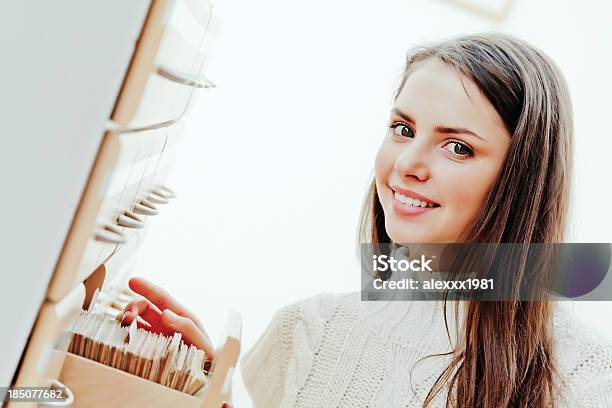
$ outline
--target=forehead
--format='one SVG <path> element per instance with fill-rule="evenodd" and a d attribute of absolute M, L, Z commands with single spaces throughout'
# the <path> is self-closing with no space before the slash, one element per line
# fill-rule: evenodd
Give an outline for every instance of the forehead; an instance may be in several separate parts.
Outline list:
<path fill-rule="evenodd" d="M 461 127 L 470 129 L 483 137 L 490 133 L 507 132 L 501 118 L 492 105 L 473 81 L 451 66 L 435 58 L 431 58 L 424 61 L 417 62 L 411 69 L 406 81 L 395 102 L 394 106 L 414 119 L 417 123 L 417 128 L 439 125 L 453 127 Z"/>

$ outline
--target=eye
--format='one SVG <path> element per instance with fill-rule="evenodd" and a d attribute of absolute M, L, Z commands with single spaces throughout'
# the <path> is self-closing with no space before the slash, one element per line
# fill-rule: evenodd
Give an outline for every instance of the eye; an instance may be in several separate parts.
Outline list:
<path fill-rule="evenodd" d="M 455 156 L 460 158 L 464 158 L 472 156 L 473 154 L 472 150 L 465 144 L 458 141 L 451 141 L 443 147 Z"/>
<path fill-rule="evenodd" d="M 405 137 L 414 138 L 415 136 L 415 132 L 413 129 L 406 125 L 402 123 L 394 123 L 388 126 L 392 129 L 393 129 L 393 133 L 398 136 Z"/>

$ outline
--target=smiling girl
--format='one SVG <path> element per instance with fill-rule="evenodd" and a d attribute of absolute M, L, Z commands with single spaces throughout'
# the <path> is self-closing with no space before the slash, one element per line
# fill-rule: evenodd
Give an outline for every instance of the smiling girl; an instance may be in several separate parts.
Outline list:
<path fill-rule="evenodd" d="M 573 145 L 572 112 L 566 84 L 555 65 L 542 52 L 516 38 L 496 33 L 466 36 L 416 49 L 410 54 L 375 163 L 375 173 L 363 211 L 359 242 L 380 243 L 556 243 L 565 239 Z M 256 407 L 367 407 L 436 407 L 487 408 L 516 407 L 612 407 L 612 348 L 573 320 L 570 315 L 551 301 L 461 301 L 463 319 L 449 328 L 444 301 L 386 302 L 361 302 L 359 292 L 341 295 L 321 294 L 278 310 L 265 333 L 242 360 L 242 375 Z M 196 317 L 169 297 L 162 289 L 141 279 L 131 279 L 130 287 L 150 300 L 129 306 L 123 319 L 127 324 L 137 315 L 152 323 L 153 330 L 178 331 L 189 341 L 213 354 L 213 347 Z"/>

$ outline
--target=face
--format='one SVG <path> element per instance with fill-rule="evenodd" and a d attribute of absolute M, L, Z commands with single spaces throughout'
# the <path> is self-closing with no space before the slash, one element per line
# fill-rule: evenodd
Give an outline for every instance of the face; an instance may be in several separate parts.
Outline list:
<path fill-rule="evenodd" d="M 474 82 L 447 64 L 433 58 L 414 64 L 392 110 L 388 130 L 376 157 L 375 174 L 378 196 L 384 211 L 387 233 L 395 243 L 446 243 L 459 242 L 462 233 L 474 218 L 497 177 L 510 141 L 510 136 L 499 115 Z"/>

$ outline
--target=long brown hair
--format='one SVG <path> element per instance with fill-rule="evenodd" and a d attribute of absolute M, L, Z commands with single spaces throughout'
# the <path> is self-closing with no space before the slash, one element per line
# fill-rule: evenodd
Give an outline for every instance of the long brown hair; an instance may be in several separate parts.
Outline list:
<path fill-rule="evenodd" d="M 501 117 L 511 136 L 511 140 L 497 180 L 472 223 L 464 231 L 461 242 L 508 243 L 554 243 L 563 241 L 567 222 L 571 177 L 573 142 L 572 110 L 566 83 L 555 64 L 541 51 L 523 41 L 508 35 L 487 33 L 466 36 L 414 49 L 408 56 L 403 78 L 395 96 L 397 98 L 415 62 L 436 58 L 453 67 L 476 83 Z M 517 299 L 507 301 L 485 301 L 471 300 L 466 302 L 465 317 L 456 348 L 451 353 L 451 363 L 437 379 L 425 399 L 424 407 L 430 406 L 435 397 L 447 386 L 446 406 L 464 408 L 553 407 L 558 386 L 555 365 L 553 360 L 551 330 L 552 310 L 550 301 L 526 301 Z M 384 213 L 372 179 L 362 212 L 358 236 L 360 242 L 387 243 L 392 242 L 385 229 Z M 444 306 L 446 322 L 446 300 Z"/>

